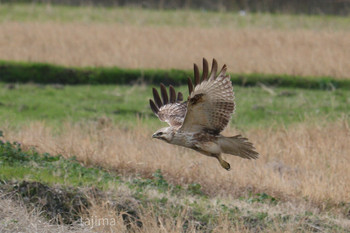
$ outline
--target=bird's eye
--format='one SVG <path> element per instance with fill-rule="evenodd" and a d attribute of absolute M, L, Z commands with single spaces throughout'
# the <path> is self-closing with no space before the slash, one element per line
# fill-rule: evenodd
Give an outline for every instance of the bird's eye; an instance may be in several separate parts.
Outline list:
<path fill-rule="evenodd" d="M 159 136 L 163 135 L 163 132 L 159 132 L 158 134 Z"/>

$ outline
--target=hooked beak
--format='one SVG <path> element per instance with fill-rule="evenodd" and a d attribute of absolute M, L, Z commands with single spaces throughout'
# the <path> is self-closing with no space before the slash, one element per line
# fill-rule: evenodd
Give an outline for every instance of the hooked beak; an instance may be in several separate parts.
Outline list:
<path fill-rule="evenodd" d="M 159 133 L 154 133 L 152 136 L 152 138 L 155 138 L 160 139 L 162 137 L 162 133 L 157 132 Z"/>

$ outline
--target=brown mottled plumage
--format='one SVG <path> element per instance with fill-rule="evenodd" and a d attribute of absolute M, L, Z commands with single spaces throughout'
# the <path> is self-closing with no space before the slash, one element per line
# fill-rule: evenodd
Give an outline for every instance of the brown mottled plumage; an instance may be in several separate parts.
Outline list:
<path fill-rule="evenodd" d="M 152 137 L 163 140 L 169 143 L 182 146 L 193 149 L 201 153 L 218 159 L 222 167 L 229 170 L 231 165 L 222 159 L 221 153 L 225 153 L 234 155 L 249 159 L 256 159 L 259 155 L 255 150 L 254 146 L 247 139 L 239 135 L 232 137 L 226 137 L 220 134 L 220 133 L 227 125 L 235 108 L 234 97 L 230 76 L 226 74 L 227 68 L 225 64 L 217 76 L 217 61 L 213 59 L 211 72 L 208 76 L 208 62 L 203 57 L 203 70 L 202 77 L 200 77 L 198 66 L 194 63 L 194 85 L 189 77 L 188 82 L 189 96 L 187 101 L 182 102 L 183 96 L 181 92 L 176 95 L 175 89 L 170 85 L 169 89 L 170 97 L 169 99 L 166 88 L 163 84 L 160 85 L 161 97 L 154 87 L 153 92 L 154 101 L 150 99 L 150 105 L 152 110 L 158 117 L 162 121 L 166 122 L 171 126 L 158 130 Z"/>

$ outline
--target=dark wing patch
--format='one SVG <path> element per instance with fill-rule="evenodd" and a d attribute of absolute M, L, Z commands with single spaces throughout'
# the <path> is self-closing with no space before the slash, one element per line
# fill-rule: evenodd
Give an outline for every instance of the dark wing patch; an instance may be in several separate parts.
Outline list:
<path fill-rule="evenodd" d="M 204 80 L 208 80 L 208 63 L 206 59 L 204 57 L 203 60 L 203 69 L 202 78 L 203 82 Z"/>
<path fill-rule="evenodd" d="M 158 92 L 154 87 L 153 90 L 153 96 L 154 100 L 150 99 L 149 101 L 151 109 L 156 116 L 162 121 L 167 122 L 171 126 L 175 127 L 179 127 L 182 125 L 184 117 L 186 113 L 187 107 L 187 102 L 180 102 L 183 100 L 183 96 L 181 92 L 176 93 L 175 88 L 170 85 L 169 88 L 169 97 L 166 88 L 164 84 L 160 84 L 161 98 Z"/>
<path fill-rule="evenodd" d="M 225 69 L 226 72 L 226 65 L 223 66 L 221 70 L 219 75 L 217 77 L 216 75 L 218 67 L 217 61 L 214 59 L 213 58 L 212 65 L 212 66 L 210 74 L 208 75 L 209 70 L 208 69 L 208 63 L 206 59 L 204 57 L 203 60 L 203 69 L 202 78 L 200 78 L 199 69 L 197 65 L 198 64 L 194 64 L 194 86 L 190 77 L 188 77 L 188 84 L 189 94 L 190 96 L 194 89 L 194 88 L 200 84 L 204 81 L 209 81 L 207 80 L 212 79 L 214 80 L 222 74 Z"/>
<path fill-rule="evenodd" d="M 159 112 L 159 108 L 155 105 L 154 101 L 150 99 L 149 102 L 150 102 L 150 106 L 154 114 L 157 114 Z"/>
<path fill-rule="evenodd" d="M 188 77 L 188 86 L 189 94 L 191 94 L 193 92 L 194 88 L 192 81 L 190 77 Z"/>
<path fill-rule="evenodd" d="M 161 83 L 160 86 L 162 99 L 163 101 L 163 105 L 168 104 L 169 100 L 168 102 L 168 97 L 167 93 L 166 88 L 164 85 L 164 84 Z"/>
<path fill-rule="evenodd" d="M 181 102 L 183 99 L 183 94 L 180 92 L 178 92 L 177 98 L 177 102 Z"/>
<path fill-rule="evenodd" d="M 202 101 L 202 97 L 205 95 L 203 93 L 199 93 L 201 94 L 198 94 L 193 97 L 189 99 L 189 103 L 192 105 L 194 105 Z"/>
<path fill-rule="evenodd" d="M 163 105 L 157 90 L 155 88 L 151 89 L 153 90 L 153 94 L 154 100 L 156 104 L 157 107 L 159 108 Z"/>
<path fill-rule="evenodd" d="M 198 66 L 195 64 L 194 65 L 194 71 L 195 85 L 196 87 L 199 83 L 200 85 L 200 79 Z"/>
<path fill-rule="evenodd" d="M 170 103 L 175 103 L 176 101 L 176 93 L 174 88 L 171 84 L 169 87 L 170 99 Z"/>
<path fill-rule="evenodd" d="M 209 79 L 214 79 L 216 76 L 218 65 L 217 66 L 217 62 L 214 58 L 212 64 L 211 72 L 209 76 Z"/>

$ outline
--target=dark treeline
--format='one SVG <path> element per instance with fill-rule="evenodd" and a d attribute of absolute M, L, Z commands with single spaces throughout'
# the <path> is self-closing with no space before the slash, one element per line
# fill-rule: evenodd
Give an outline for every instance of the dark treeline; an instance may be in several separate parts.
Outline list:
<path fill-rule="evenodd" d="M 160 0 L 0 0 L 0 3 L 17 3 L 21 2 L 48 3 L 54 4 L 75 5 L 112 6 L 133 6 L 156 9 L 192 9 L 218 11 L 238 11 L 243 10 L 249 12 L 263 12 L 278 13 L 301 14 L 320 14 L 343 15 L 350 15 L 350 0 L 225 0 L 174 0 L 170 1 Z"/>

